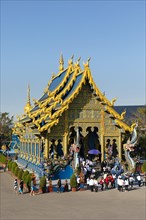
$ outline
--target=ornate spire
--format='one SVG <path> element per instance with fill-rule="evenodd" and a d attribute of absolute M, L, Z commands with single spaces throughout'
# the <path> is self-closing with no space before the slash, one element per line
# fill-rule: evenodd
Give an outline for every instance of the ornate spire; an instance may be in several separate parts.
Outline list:
<path fill-rule="evenodd" d="M 30 86 L 28 83 L 27 96 L 27 102 L 25 107 L 24 108 L 25 113 L 28 113 L 31 109 L 32 107 L 30 101 Z"/>
<path fill-rule="evenodd" d="M 27 96 L 27 103 L 31 104 L 30 103 L 30 85 L 28 83 Z"/>
<path fill-rule="evenodd" d="M 68 66 L 70 71 L 74 70 L 73 69 L 73 59 L 74 55 L 72 55 L 71 59 L 68 60 Z"/>
<path fill-rule="evenodd" d="M 64 70 L 64 62 L 62 53 L 61 52 L 59 63 L 60 64 L 59 69 L 60 72 Z"/>
<path fill-rule="evenodd" d="M 83 63 L 84 67 L 84 68 L 88 70 L 89 68 L 89 62 L 91 58 L 92 57 L 89 57 L 86 63 Z"/>

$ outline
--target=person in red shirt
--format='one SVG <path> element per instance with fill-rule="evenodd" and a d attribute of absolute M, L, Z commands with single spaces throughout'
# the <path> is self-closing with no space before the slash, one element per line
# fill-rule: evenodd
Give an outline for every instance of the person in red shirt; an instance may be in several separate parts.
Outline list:
<path fill-rule="evenodd" d="M 110 175 L 109 178 L 109 180 L 111 184 L 111 188 L 115 188 L 115 181 L 112 175 Z"/>
<path fill-rule="evenodd" d="M 99 182 L 99 184 L 101 185 L 101 189 L 103 192 L 104 184 L 104 178 L 102 177 Z"/>
<path fill-rule="evenodd" d="M 109 181 L 109 176 L 107 175 L 104 181 L 105 181 L 105 189 L 108 189 Z"/>

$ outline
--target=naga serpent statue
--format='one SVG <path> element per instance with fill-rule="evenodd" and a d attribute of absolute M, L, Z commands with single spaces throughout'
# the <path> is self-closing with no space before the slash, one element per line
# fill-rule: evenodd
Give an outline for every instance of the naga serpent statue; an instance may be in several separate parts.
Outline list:
<path fill-rule="evenodd" d="M 135 162 L 131 156 L 130 153 L 135 150 L 135 147 L 137 143 L 138 138 L 137 137 L 137 131 L 138 123 L 136 123 L 136 125 L 133 130 L 131 140 L 130 138 L 128 139 L 126 144 L 124 144 L 124 148 L 125 156 L 126 161 L 129 167 L 129 171 L 134 171 L 135 169 L 135 164 L 136 166 Z"/>

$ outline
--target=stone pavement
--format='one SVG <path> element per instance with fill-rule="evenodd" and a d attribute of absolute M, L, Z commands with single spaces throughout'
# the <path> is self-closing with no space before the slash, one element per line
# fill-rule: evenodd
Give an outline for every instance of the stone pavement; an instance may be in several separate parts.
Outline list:
<path fill-rule="evenodd" d="M 46 219 L 57 220 L 99 220 L 97 219 L 104 220 L 146 220 L 146 187 L 137 188 L 134 190 L 127 192 L 119 192 L 116 190 L 112 190 L 101 192 L 90 192 L 89 190 L 80 192 L 56 193 L 49 193 L 31 196 L 27 193 L 22 195 L 16 195 L 13 189 L 13 177 L 7 172 L 3 172 L 5 173 L 0 173 L 0 220 L 28 220 L 42 220 Z"/>

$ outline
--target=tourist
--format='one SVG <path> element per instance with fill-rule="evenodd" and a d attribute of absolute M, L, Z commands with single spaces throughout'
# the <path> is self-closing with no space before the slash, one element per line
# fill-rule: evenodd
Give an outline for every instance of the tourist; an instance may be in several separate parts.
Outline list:
<path fill-rule="evenodd" d="M 89 184 L 91 192 L 93 192 L 94 182 L 92 176 L 89 181 Z"/>
<path fill-rule="evenodd" d="M 96 178 L 94 178 L 94 188 L 95 192 L 98 192 L 98 182 Z"/>
<path fill-rule="evenodd" d="M 117 180 L 118 188 L 119 192 L 123 192 L 124 182 L 124 181 L 120 175 Z"/>
<path fill-rule="evenodd" d="M 126 177 L 124 181 L 125 188 L 125 192 L 130 190 L 128 188 L 129 186 L 129 181 L 127 177 Z"/>
<path fill-rule="evenodd" d="M 108 174 L 104 180 L 105 182 L 105 189 L 108 189 L 109 183 L 109 177 Z"/>
<path fill-rule="evenodd" d="M 23 180 L 21 180 L 19 186 L 19 193 L 22 194 L 23 194 Z"/>
<path fill-rule="evenodd" d="M 32 178 L 31 183 L 31 187 L 30 196 L 35 196 L 34 187 L 34 182 Z"/>
<path fill-rule="evenodd" d="M 16 178 L 14 181 L 14 190 L 17 194 L 18 190 L 18 182 Z"/>
<path fill-rule="evenodd" d="M 64 188 L 63 192 L 68 192 L 69 188 L 67 179 L 66 178 Z"/>
<path fill-rule="evenodd" d="M 139 187 L 141 186 L 141 177 L 139 173 L 137 176 L 137 179 Z"/>
<path fill-rule="evenodd" d="M 21 178 L 20 183 L 20 188 L 22 192 L 23 195 L 23 180 Z"/>
<path fill-rule="evenodd" d="M 99 182 L 99 184 L 101 185 L 101 189 L 103 192 L 104 184 L 104 178 L 102 176 Z"/>
<path fill-rule="evenodd" d="M 81 177 L 77 176 L 77 188 L 79 191 L 80 187 L 80 178 Z"/>
<path fill-rule="evenodd" d="M 129 184 L 131 189 L 133 189 L 133 187 L 134 179 L 132 175 L 129 177 Z"/>
<path fill-rule="evenodd" d="M 61 179 L 59 178 L 57 183 L 58 191 L 59 192 L 61 193 Z"/>
<path fill-rule="evenodd" d="M 89 189 L 90 178 L 88 176 L 86 180 L 87 185 L 87 189 Z"/>

